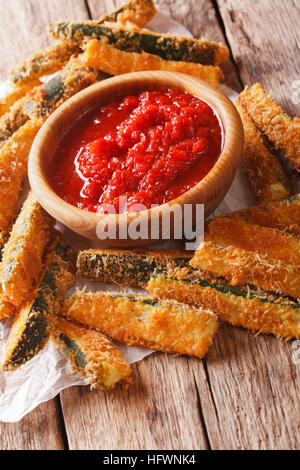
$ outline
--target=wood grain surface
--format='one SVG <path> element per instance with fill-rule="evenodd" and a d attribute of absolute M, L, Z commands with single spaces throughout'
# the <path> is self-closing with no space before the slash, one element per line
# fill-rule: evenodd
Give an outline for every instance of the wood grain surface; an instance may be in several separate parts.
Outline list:
<path fill-rule="evenodd" d="M 300 364 L 293 360 L 293 342 L 288 343 L 270 336 L 255 336 L 244 330 L 223 324 L 206 359 L 201 361 L 157 353 L 133 366 L 135 385 L 126 392 L 118 389 L 112 392 L 90 392 L 87 387 L 73 387 L 62 392 L 58 398 L 40 406 L 19 423 L 13 424 L 0 423 L 0 449 L 7 449 L 223 449 L 300 449 Z M 246 0 L 158 0 L 156 6 L 181 22 L 197 37 L 203 36 L 228 44 L 232 53 L 231 60 L 224 67 L 227 84 L 238 90 L 244 85 L 261 81 L 277 100 L 293 114 L 300 114 L 294 91 L 295 83 L 299 78 L 299 1 L 257 0 L 250 2 Z M 0 77 L 5 79 L 10 68 L 32 51 L 47 44 L 46 25 L 50 20 L 62 18 L 96 18 L 124 2 L 104 0 L 25 0 L 0 0 L 0 28 L 1 48 Z"/>

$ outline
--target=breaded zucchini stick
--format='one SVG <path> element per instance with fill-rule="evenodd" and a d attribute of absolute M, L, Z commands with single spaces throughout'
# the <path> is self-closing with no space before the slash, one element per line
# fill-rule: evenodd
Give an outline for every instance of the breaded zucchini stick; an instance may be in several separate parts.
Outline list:
<path fill-rule="evenodd" d="M 17 215 L 18 203 L 23 181 L 27 173 L 27 168 L 28 158 L 32 143 L 37 133 L 42 125 L 40 121 L 34 119 L 28 121 L 10 138 L 6 144 L 0 151 L 0 240 L 3 245 L 8 237 L 8 232 L 11 225 L 14 221 Z"/>
<path fill-rule="evenodd" d="M 62 318 L 56 317 L 53 320 L 53 325 L 51 338 L 59 350 L 65 354 L 70 361 L 72 368 L 85 378 L 87 379 L 93 389 L 100 389 L 104 390 L 114 388 L 118 382 L 126 386 L 130 384 L 131 369 L 129 365 L 123 358 L 120 352 L 115 346 L 112 341 L 99 332 L 78 325 Z"/>
<path fill-rule="evenodd" d="M 220 278 L 208 278 L 203 272 L 185 268 L 175 271 L 155 271 L 146 289 L 154 295 L 158 295 L 163 299 L 173 299 L 193 306 L 211 309 L 217 314 L 220 319 L 235 326 L 241 326 L 253 332 L 272 334 L 286 339 L 295 338 L 300 339 L 300 304 L 292 299 L 282 297 L 248 286 L 244 288 L 230 285 Z"/>
<path fill-rule="evenodd" d="M 192 267 L 203 270 L 217 276 L 223 276 L 234 285 L 243 285 L 252 284 L 263 289 L 273 291 L 300 299 L 300 239 L 280 232 L 276 230 L 247 223 L 242 220 L 220 217 L 212 220 L 209 224 L 204 243 L 201 243 L 190 263 Z"/>
<path fill-rule="evenodd" d="M 73 253 L 69 245 L 57 236 L 51 245 L 47 254 L 45 266 L 38 289 L 35 289 L 31 296 L 30 300 L 24 302 L 18 311 L 13 323 L 8 340 L 5 346 L 5 351 L 2 363 L 2 370 L 14 370 L 34 357 L 46 344 L 49 338 L 51 327 L 51 319 L 53 315 L 58 315 L 62 304 L 65 298 L 67 290 L 70 287 L 74 280 L 75 265 Z"/>
<path fill-rule="evenodd" d="M 110 14 L 104 16 L 99 24 L 105 21 L 112 22 L 126 23 L 128 21 L 140 27 L 144 26 L 152 19 L 156 12 L 156 9 L 152 0 L 130 0 Z"/>
<path fill-rule="evenodd" d="M 277 230 L 248 223 L 246 221 L 237 219 L 231 219 L 227 217 L 214 217 L 207 225 L 207 230 L 205 236 L 205 242 L 209 241 L 224 247 L 230 246 L 243 249 L 249 251 L 267 255 L 272 259 L 277 259 L 286 264 L 291 264 L 300 265 L 300 238 L 283 233 Z"/>
<path fill-rule="evenodd" d="M 214 335 L 218 327 L 217 317 L 209 310 L 191 308 L 183 304 L 173 301 L 163 301 L 142 295 L 129 295 L 117 293 L 105 293 L 100 291 L 96 293 L 78 293 L 71 298 L 65 301 L 62 313 L 66 318 L 97 330 L 115 339 L 130 345 L 139 345 L 170 353 L 187 354 L 192 356 L 203 357 L 211 344 Z"/>
<path fill-rule="evenodd" d="M 85 39 L 105 39 L 110 44 L 121 50 L 132 52 L 145 52 L 156 55 L 167 61 L 177 61 L 192 62 L 205 65 L 218 65 L 228 58 L 228 48 L 218 43 L 209 41 L 203 38 L 197 39 L 167 34 L 157 33 L 144 29 L 140 29 L 136 26 L 128 23 L 124 26 L 115 23 L 93 24 L 66 22 L 50 24 L 49 29 L 50 33 L 53 38 L 81 42 Z"/>
<path fill-rule="evenodd" d="M 270 141 L 279 149 L 286 153 L 287 157 L 299 172 L 300 170 L 300 118 L 296 117 L 293 119 L 271 98 L 266 93 L 261 83 L 257 83 L 248 89 L 246 88 L 240 95 L 240 101 L 246 109 L 257 127 L 266 134 Z"/>
<path fill-rule="evenodd" d="M 29 56 L 25 61 L 10 71 L 9 78 L 13 85 L 17 85 L 30 83 L 35 80 L 43 76 L 51 74 L 63 68 L 73 54 L 77 54 L 80 52 L 80 48 L 78 44 L 73 43 L 66 41 L 61 41 L 51 45 Z"/>
<path fill-rule="evenodd" d="M 241 219 L 246 222 L 266 227 L 274 228 L 289 234 L 300 236 L 300 195 L 296 194 L 290 198 L 282 201 L 273 202 L 266 205 L 260 205 L 234 212 L 226 216 L 228 218 L 234 218 Z"/>
<path fill-rule="evenodd" d="M 59 70 L 66 65 L 71 56 L 80 52 L 80 44 L 63 40 L 43 49 L 31 55 L 22 63 L 11 70 L 9 77 L 12 83 L 15 85 L 25 84 L 43 76 L 51 74 Z M 156 11 L 154 6 L 152 0 L 131 0 L 117 9 L 111 15 L 105 15 L 100 22 L 95 22 L 98 24 L 108 21 L 120 21 L 124 22 L 129 21 L 140 26 L 144 26 L 154 15 Z M 85 22 L 89 24 L 94 22 Z"/>
<path fill-rule="evenodd" d="M 124 286 L 128 285 L 143 287 L 149 280 L 152 273 L 156 268 L 179 267 L 188 266 L 190 260 L 192 255 L 180 250 L 145 250 L 139 249 L 133 250 L 97 249 L 92 249 L 79 252 L 77 260 L 78 275 L 85 277 L 92 278 L 105 283 L 113 283 Z"/>
<path fill-rule="evenodd" d="M 245 286 L 249 284 L 273 292 L 298 298 L 300 293 L 300 270 L 297 266 L 283 263 L 279 260 L 274 260 L 262 254 L 248 251 L 238 248 L 228 247 L 226 248 L 206 241 L 197 251 L 197 253 L 192 261 L 192 266 L 203 270 L 208 273 L 226 278 L 232 285 Z"/>
<path fill-rule="evenodd" d="M 262 134 L 257 128 L 241 103 L 238 101 L 236 105 L 243 123 L 244 131 L 244 150 L 242 160 L 245 166 L 249 180 L 259 204 L 265 204 L 272 201 L 281 200 L 287 198 L 291 195 L 291 188 L 286 174 L 277 156 L 267 148 L 266 143 Z"/>
<path fill-rule="evenodd" d="M 61 73 L 52 78 L 45 84 L 35 87 L 22 98 L 13 105 L 8 113 L 4 114 L 0 119 L 0 141 L 8 139 L 19 127 L 29 119 L 37 119 L 43 121 L 58 107 L 65 101 L 79 91 L 95 82 L 107 77 L 102 71 L 89 68 L 83 64 L 81 54 L 77 57 L 72 57 Z"/>
<path fill-rule="evenodd" d="M 84 47 L 84 61 L 87 66 L 95 68 L 100 68 L 105 72 L 111 75 L 119 75 L 132 72 L 151 70 L 160 70 L 184 73 L 191 75 L 204 80 L 214 85 L 218 85 L 223 76 L 221 69 L 210 65 L 206 65 L 176 61 L 168 61 L 149 53 L 143 52 L 139 53 L 123 51 L 101 41 L 95 40 L 90 40 Z"/>
<path fill-rule="evenodd" d="M 1 299 L 18 307 L 27 299 L 39 280 L 43 267 L 44 259 L 47 248 L 53 237 L 54 225 L 54 219 L 48 215 L 40 205 L 32 194 L 29 194 L 15 223 L 12 229 L 10 237 L 3 250 L 2 260 L 0 266 L 0 281 L 1 291 Z"/>
<path fill-rule="evenodd" d="M 0 100 L 0 117 L 4 115 L 5 113 L 9 112 L 12 105 L 18 100 L 26 95 L 33 87 L 41 85 L 43 83 L 38 80 L 34 80 L 31 82 L 17 87 L 13 90 L 5 97 L 1 99 Z"/>
<path fill-rule="evenodd" d="M 28 115 L 24 110 L 24 106 L 28 99 L 28 92 L 26 95 L 16 101 L 9 109 L 9 110 L 0 117 L 0 143 L 8 140 L 23 124 L 25 124 L 28 119 Z"/>
<path fill-rule="evenodd" d="M 72 57 L 62 72 L 48 81 L 47 83 L 40 87 L 35 88 L 31 94 L 27 97 L 27 101 L 23 108 L 28 117 L 44 120 L 57 108 L 65 101 L 76 93 L 88 86 L 107 77 L 102 71 L 93 69 L 86 66 L 82 61 L 82 54 L 77 57 Z"/>

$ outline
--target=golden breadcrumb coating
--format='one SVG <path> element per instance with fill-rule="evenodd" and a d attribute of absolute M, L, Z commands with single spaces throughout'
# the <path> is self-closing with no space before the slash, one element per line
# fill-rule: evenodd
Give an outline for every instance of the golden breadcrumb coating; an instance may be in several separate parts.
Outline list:
<path fill-rule="evenodd" d="M 246 222 L 258 225 L 277 229 L 286 233 L 299 236 L 300 234 L 300 194 L 293 196 L 289 199 L 264 205 L 260 205 L 234 212 L 228 215 L 229 218 L 238 218 L 243 220 Z"/>
<path fill-rule="evenodd" d="M 291 195 L 291 188 L 287 177 L 281 164 L 276 155 L 267 148 L 262 134 L 257 128 L 243 106 L 240 102 L 236 102 L 236 106 L 242 120 L 244 129 L 244 150 L 242 160 L 245 166 L 247 172 L 248 178 L 256 196 L 258 204 L 264 204 L 273 201 L 281 200 L 287 198 Z"/>
<path fill-rule="evenodd" d="M 45 256 L 44 268 L 38 284 L 35 289 L 31 292 L 28 300 L 22 303 L 15 316 L 9 336 L 5 345 L 4 354 L 2 361 L 2 370 L 15 370 L 30 360 L 44 348 L 47 343 L 50 336 L 51 328 L 51 323 L 49 320 L 53 315 L 58 315 L 66 295 L 68 289 L 74 281 L 75 263 L 74 253 L 68 244 L 56 234 Z"/>
<path fill-rule="evenodd" d="M 47 246 L 53 237 L 54 221 L 44 210 L 39 204 L 33 195 L 30 194 L 25 202 L 13 228 L 9 239 L 3 250 L 3 255 L 0 267 L 1 296 L 3 300 L 9 302 L 17 307 L 21 305 L 27 299 L 39 280 L 42 271 L 45 252 Z"/>
<path fill-rule="evenodd" d="M 170 266 L 187 266 L 192 255 L 182 250 L 148 250 L 138 249 L 132 250 L 110 249 L 101 249 L 100 248 L 80 251 L 77 258 L 77 269 L 80 276 L 96 279 L 101 282 L 112 283 L 124 286 L 129 285 L 142 287 L 148 282 L 153 271 L 157 268 L 164 268 Z"/>
<path fill-rule="evenodd" d="M 87 378 L 92 388 L 101 389 L 111 389 L 115 387 L 117 383 L 121 383 L 126 386 L 130 384 L 131 369 L 129 365 L 123 358 L 120 352 L 115 346 L 112 341 L 99 332 L 78 325 L 68 320 L 57 317 L 52 317 L 52 339 L 58 349 L 64 353 L 70 361 L 73 369 L 80 373 L 83 377 Z"/>
<path fill-rule="evenodd" d="M 13 315 L 15 311 L 15 306 L 9 303 L 2 300 L 0 295 L 0 320 L 1 320 L 4 318 L 9 317 Z"/>
<path fill-rule="evenodd" d="M 218 85 L 223 76 L 221 69 L 217 67 L 189 62 L 173 61 L 168 61 L 163 59 L 158 56 L 144 52 L 139 53 L 122 51 L 102 41 L 96 40 L 90 40 L 84 47 L 84 61 L 87 66 L 94 68 L 100 68 L 105 72 L 111 75 L 119 75 L 131 72 L 151 70 L 161 70 L 185 73 L 207 81 L 214 85 Z"/>
<path fill-rule="evenodd" d="M 286 264 L 291 264 L 300 265 L 300 238 L 283 233 L 278 230 L 249 223 L 241 219 L 231 219 L 227 217 L 214 217 L 207 225 L 207 230 L 204 237 L 204 241 L 209 241 L 224 247 L 231 246 L 253 252 L 268 256 L 272 259 L 277 259 Z"/>
<path fill-rule="evenodd" d="M 213 337 L 218 327 L 217 317 L 211 311 L 200 309 L 191 308 L 185 305 L 172 301 L 160 301 L 149 296 L 137 295 L 128 295 L 117 293 L 105 293 L 100 291 L 96 293 L 78 293 L 66 301 L 61 313 L 68 319 L 98 330 L 110 337 L 130 345 L 139 345 L 166 352 L 190 355 L 200 357 L 204 356 L 212 342 Z"/>
<path fill-rule="evenodd" d="M 242 220 L 219 217 L 210 221 L 205 237 L 205 241 L 201 243 L 190 263 L 192 267 L 203 270 L 218 276 L 223 276 L 235 285 L 244 285 L 251 284 L 264 289 L 282 293 L 300 299 L 300 239 L 277 230 L 248 223 Z"/>
<path fill-rule="evenodd" d="M 20 193 L 22 188 L 22 184 L 27 174 L 28 156 L 34 139 L 41 126 L 41 122 L 37 120 L 30 120 L 25 123 L 9 140 L 5 146 L 0 151 L 0 232 L 5 233 L 16 218 L 18 210 L 18 204 Z"/>
<path fill-rule="evenodd" d="M 274 260 L 265 255 L 254 252 L 247 251 L 239 248 L 229 247 L 223 247 L 207 241 L 199 248 L 190 264 L 195 268 L 201 269 L 216 276 L 222 276 L 229 280 L 232 285 L 244 286 L 251 284 L 263 289 L 291 296 L 295 298 L 300 298 L 300 270 L 297 266 L 283 263 L 279 260 Z"/>
<path fill-rule="evenodd" d="M 246 89 L 240 94 L 240 100 L 253 120 L 255 124 L 261 131 L 265 133 L 271 142 L 279 149 L 286 153 L 287 157 L 299 172 L 300 170 L 300 118 L 296 117 L 293 119 L 270 97 L 266 93 L 261 83 L 257 83 Z"/>
<path fill-rule="evenodd" d="M 21 85 L 13 89 L 8 95 L 3 98 L 0 99 L 0 117 L 4 114 L 10 111 L 11 106 L 18 100 L 24 97 L 33 87 L 43 84 L 37 79 L 23 85 Z"/>
<path fill-rule="evenodd" d="M 54 73 L 62 68 L 68 61 L 72 55 L 80 52 L 80 47 L 73 43 L 65 41 L 60 41 L 40 50 L 26 58 L 26 60 L 14 68 L 10 71 L 9 78 L 13 84 L 17 85 L 31 83 L 41 77 L 47 75 Z"/>
<path fill-rule="evenodd" d="M 217 313 L 220 319 L 235 326 L 241 326 L 255 333 L 271 333 L 279 337 L 287 339 L 294 338 L 300 339 L 300 305 L 294 302 L 290 302 L 283 298 L 277 298 L 263 292 L 256 292 L 250 291 L 249 287 L 243 290 L 226 284 L 221 280 L 207 280 L 203 273 L 195 271 L 192 276 L 192 281 L 185 267 L 175 273 L 165 273 L 153 275 L 146 289 L 154 295 L 158 295 L 162 298 L 173 299 L 198 307 L 207 308 Z"/>
<path fill-rule="evenodd" d="M 8 111 L 1 115 L 0 120 L 0 142 L 6 143 L 11 136 L 28 120 L 28 116 L 24 110 L 24 106 L 27 102 L 27 97 L 29 92 L 28 92 L 9 107 Z"/>
<path fill-rule="evenodd" d="M 100 70 L 93 69 L 86 66 L 83 62 L 83 54 L 71 57 L 66 66 L 60 73 L 53 77 L 45 84 L 39 87 L 36 87 L 25 96 L 26 101 L 23 106 L 23 108 L 29 118 L 35 118 L 43 121 L 56 109 L 69 98 L 86 87 L 98 81 L 103 79 L 105 74 Z"/>

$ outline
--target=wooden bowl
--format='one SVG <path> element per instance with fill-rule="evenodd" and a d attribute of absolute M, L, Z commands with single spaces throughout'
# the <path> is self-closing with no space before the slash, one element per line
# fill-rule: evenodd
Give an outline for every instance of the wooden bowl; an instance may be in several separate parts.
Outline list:
<path fill-rule="evenodd" d="M 167 72 L 149 71 L 127 74 L 111 78 L 91 86 L 80 92 L 60 106 L 48 119 L 38 133 L 31 149 L 29 160 L 29 176 L 31 187 L 42 207 L 54 217 L 72 230 L 89 239 L 111 246 L 128 247 L 148 245 L 159 241 L 150 237 L 135 240 L 131 238 L 119 239 L 119 234 L 126 233 L 128 227 L 138 217 L 143 226 L 148 225 L 150 232 L 151 216 L 157 221 L 158 237 L 162 239 L 162 217 L 178 204 L 181 208 L 184 204 L 191 204 L 194 223 L 196 219 L 196 204 L 204 204 L 206 217 L 220 204 L 230 187 L 240 160 L 243 147 L 243 127 L 238 112 L 227 96 L 216 88 L 201 80 L 184 74 Z M 216 111 L 222 123 L 224 135 L 223 150 L 217 162 L 204 179 L 191 189 L 176 199 L 155 208 L 143 211 L 126 214 L 108 215 L 98 214 L 77 208 L 61 199 L 51 188 L 48 181 L 49 167 L 55 149 L 63 135 L 82 114 L 96 107 L 129 94 L 134 94 L 146 90 L 163 90 L 173 88 L 190 93 L 208 102 Z M 116 237 L 104 240 L 97 236 L 97 227 L 99 223 L 103 225 L 108 224 L 116 224 Z M 174 220 L 171 220 L 170 234 L 174 236 Z"/>

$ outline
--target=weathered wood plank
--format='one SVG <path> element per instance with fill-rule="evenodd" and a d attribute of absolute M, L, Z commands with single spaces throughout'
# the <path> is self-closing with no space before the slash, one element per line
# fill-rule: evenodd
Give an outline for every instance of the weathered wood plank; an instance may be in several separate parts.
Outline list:
<path fill-rule="evenodd" d="M 60 414 L 56 400 L 52 400 L 42 404 L 19 422 L 17 423 L 0 423 L 0 450 L 64 450 L 64 444 L 61 431 Z"/>
<path fill-rule="evenodd" d="M 96 391 L 90 392 L 87 387 L 79 387 L 66 389 L 61 394 L 62 406 L 70 449 L 204 449 L 208 448 L 198 408 L 198 401 L 197 392 L 194 382 L 194 375 L 187 359 L 182 357 L 174 357 L 157 353 L 134 365 L 134 384 L 126 391 L 119 388 L 108 392 Z M 205 375 L 199 360 L 199 380 L 205 381 Z"/>
<path fill-rule="evenodd" d="M 214 342 L 214 347 L 210 349 L 206 360 L 209 381 L 214 402 L 217 409 L 218 421 L 220 425 L 223 444 L 221 448 L 230 449 L 298 449 L 300 442 L 300 406 L 299 402 L 300 392 L 300 371 L 299 364 L 294 364 L 292 359 L 293 351 L 290 344 L 271 336 L 256 336 L 242 329 L 235 328 L 224 324 Z M 219 445 L 211 434 L 210 418 L 204 407 L 204 417 L 212 447 L 219 449 Z"/>
<path fill-rule="evenodd" d="M 64 0 L 63 2 L 59 0 L 12 0 L 2 0 L 0 3 L 0 40 L 1 48 L 0 55 L 1 59 L 0 66 L 0 80 L 6 79 L 10 68 L 16 65 L 28 55 L 48 45 L 52 41 L 48 38 L 47 31 L 47 26 L 49 22 L 67 18 L 72 19 L 88 19 L 88 15 L 84 0 Z"/>
<path fill-rule="evenodd" d="M 47 35 L 47 24 L 51 21 L 67 18 L 87 19 L 88 15 L 84 0 L 64 0 L 64 3 L 59 0 L 13 0 L 1 0 L 0 5 L 0 80 L 6 79 L 10 68 L 14 66 L 29 54 L 45 46 L 50 42 Z M 56 400 L 52 400 L 47 403 L 43 404 L 23 419 L 20 423 L 10 424 L 0 423 L 0 449 L 63 449 L 64 445 L 61 431 L 60 414 Z"/>
<path fill-rule="evenodd" d="M 243 83 L 250 85 L 258 81 L 262 82 L 266 89 L 285 109 L 294 114 L 299 113 L 299 100 L 293 99 L 296 83 L 300 75 L 299 49 L 300 45 L 299 27 L 300 19 L 300 5 L 298 1 L 291 1 L 271 0 L 267 1 L 257 0 L 252 1 L 250 6 L 248 1 L 232 0 L 223 0 L 218 2 L 220 10 L 224 23 L 226 33 Z M 299 82 L 298 84 L 298 96 L 299 94 Z"/>

